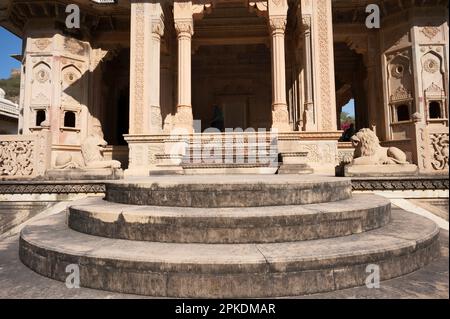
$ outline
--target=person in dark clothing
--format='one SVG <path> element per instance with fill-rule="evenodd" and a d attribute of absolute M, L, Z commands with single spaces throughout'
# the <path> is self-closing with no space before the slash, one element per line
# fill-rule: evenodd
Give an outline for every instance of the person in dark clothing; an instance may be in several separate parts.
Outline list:
<path fill-rule="evenodd" d="M 211 123 L 211 127 L 215 128 L 221 131 L 221 132 L 224 131 L 224 118 L 223 113 L 221 109 L 218 105 L 215 105 L 213 108 L 213 119 Z"/>
<path fill-rule="evenodd" d="M 349 128 L 345 130 L 343 134 L 340 139 L 340 141 L 344 142 L 348 142 L 351 141 L 351 137 L 356 133 L 354 123 L 351 123 Z"/>

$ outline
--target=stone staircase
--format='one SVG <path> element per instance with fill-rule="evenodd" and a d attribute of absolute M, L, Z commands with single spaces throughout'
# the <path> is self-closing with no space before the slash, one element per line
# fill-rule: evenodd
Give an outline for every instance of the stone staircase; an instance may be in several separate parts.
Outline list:
<path fill-rule="evenodd" d="M 278 169 L 278 150 L 277 137 L 269 132 L 261 133 L 235 133 L 203 134 L 195 135 L 195 137 L 187 139 L 186 148 L 181 160 L 181 166 L 185 175 L 212 174 L 275 174 Z"/>
<path fill-rule="evenodd" d="M 21 233 L 20 246 L 20 257 L 23 263 L 42 275 L 62 281 L 67 280 L 66 265 L 79 264 L 81 286 L 112 291 L 162 297 L 196 297 L 200 298 L 269 297 L 294 296 L 330 291 L 363 285 L 369 273 L 365 271 L 368 265 L 379 265 L 381 280 L 386 280 L 412 272 L 427 264 L 439 254 L 439 229 L 433 222 L 421 217 L 398 210 L 392 211 L 389 200 L 373 195 L 352 195 L 350 179 L 343 178 L 289 175 L 233 175 L 214 178 L 210 176 L 174 176 L 127 180 L 107 183 L 105 199 L 89 198 L 76 202 L 64 213 L 40 220 L 26 227 Z"/>

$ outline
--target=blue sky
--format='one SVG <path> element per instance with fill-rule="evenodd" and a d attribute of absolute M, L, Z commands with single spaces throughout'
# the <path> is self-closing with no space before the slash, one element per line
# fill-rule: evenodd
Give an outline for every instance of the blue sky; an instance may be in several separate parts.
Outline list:
<path fill-rule="evenodd" d="M 347 112 L 350 116 L 354 117 L 355 115 L 355 108 L 354 101 L 352 98 L 342 109 L 342 111 Z"/>
<path fill-rule="evenodd" d="M 11 69 L 20 67 L 20 63 L 16 60 L 10 57 L 11 54 L 21 54 L 21 50 L 22 46 L 21 39 L 20 39 L 2 27 L 0 27 L 0 79 L 8 78 L 10 75 Z"/>

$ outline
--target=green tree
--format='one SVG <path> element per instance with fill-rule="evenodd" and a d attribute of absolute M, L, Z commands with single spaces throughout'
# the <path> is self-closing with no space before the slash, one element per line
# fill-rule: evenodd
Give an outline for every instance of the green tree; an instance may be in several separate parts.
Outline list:
<path fill-rule="evenodd" d="M 350 114 L 344 111 L 342 113 L 341 111 L 340 117 L 341 123 L 354 122 L 354 117 L 350 116 Z"/>
<path fill-rule="evenodd" d="M 7 79 L 0 79 L 0 88 L 1 88 L 5 91 L 6 95 L 6 99 L 12 100 L 13 101 L 17 103 L 19 95 L 20 95 L 20 74 L 13 74 Z"/>

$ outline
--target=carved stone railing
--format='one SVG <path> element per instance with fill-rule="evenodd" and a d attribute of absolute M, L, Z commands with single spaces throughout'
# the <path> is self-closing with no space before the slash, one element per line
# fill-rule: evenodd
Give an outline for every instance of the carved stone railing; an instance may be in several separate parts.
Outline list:
<path fill-rule="evenodd" d="M 31 135 L 0 135 L 0 180 L 11 179 L 32 179 L 43 175 L 48 167 L 50 160 L 49 160 L 51 152 L 50 147 L 50 137 L 49 132 L 44 131 Z"/>
<path fill-rule="evenodd" d="M 0 100 L 0 113 L 9 117 L 18 118 L 19 116 L 19 109 L 18 105 L 8 103 L 8 104 Z"/>

